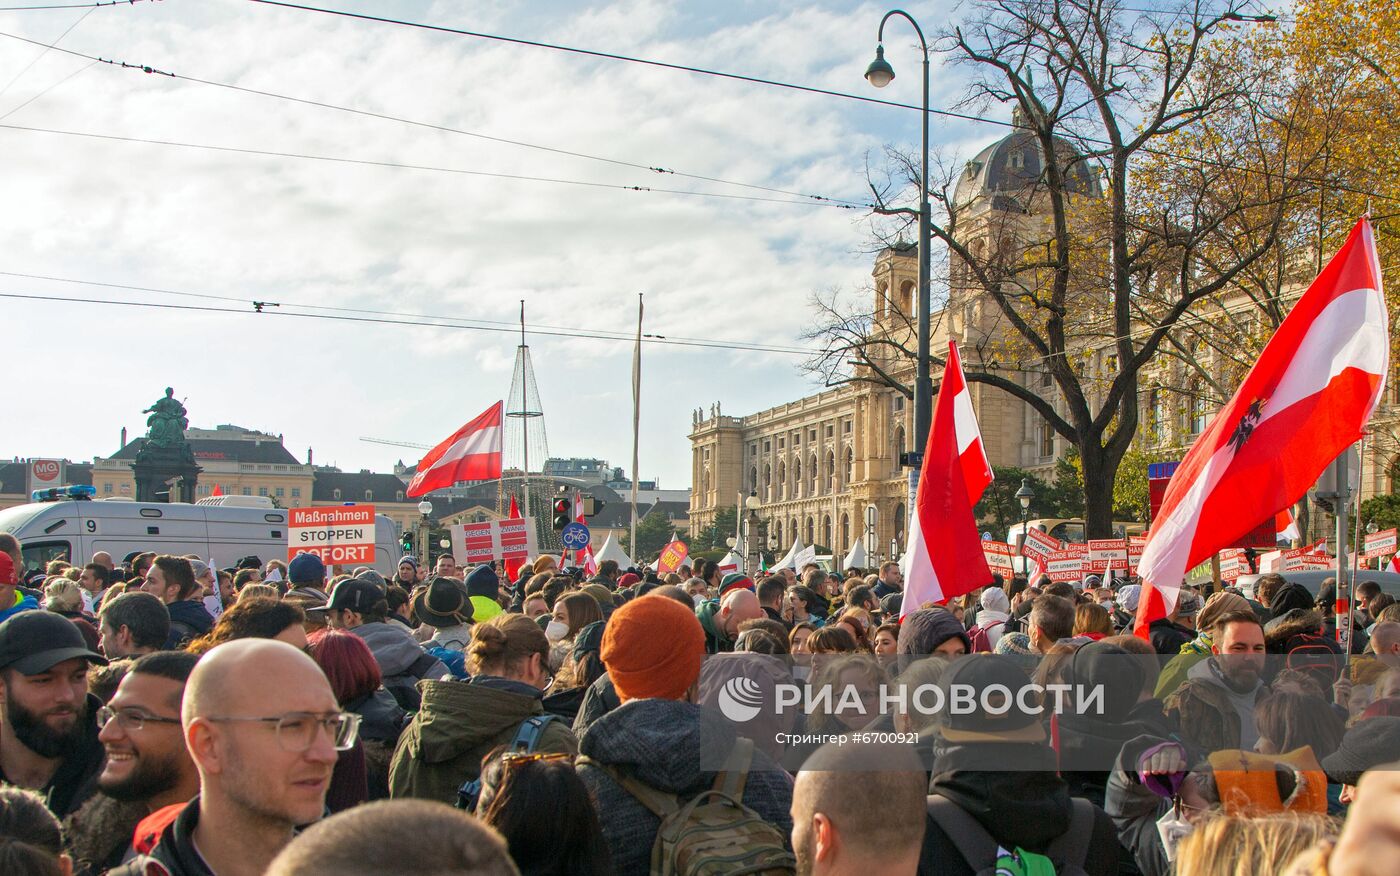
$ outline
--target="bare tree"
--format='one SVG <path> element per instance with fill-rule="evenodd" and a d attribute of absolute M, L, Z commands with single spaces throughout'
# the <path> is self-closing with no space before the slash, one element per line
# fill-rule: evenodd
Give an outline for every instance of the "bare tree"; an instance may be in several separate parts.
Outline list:
<path fill-rule="evenodd" d="M 959 198 L 959 173 L 971 179 L 983 169 L 970 166 L 927 182 L 934 205 L 933 236 L 949 250 L 946 314 L 975 301 L 982 318 L 947 328 L 966 340 L 963 353 L 967 380 L 997 388 L 1028 405 L 1078 450 L 1083 472 L 1087 533 L 1098 538 L 1111 532 L 1114 478 L 1139 426 L 1139 381 L 1163 348 L 1177 351 L 1175 334 L 1200 309 L 1263 268 L 1288 228 L 1289 210 L 1313 183 L 1291 166 L 1294 154 L 1275 155 L 1264 185 L 1230 185 L 1233 163 L 1173 148 L 1187 134 L 1226 118 L 1239 125 L 1262 124 L 1271 108 L 1259 99 L 1269 72 L 1230 64 L 1222 42 L 1238 38 L 1229 23 L 1247 15 L 1249 4 L 1235 1 L 1207 12 L 1199 0 L 1174 11 L 1137 12 L 1103 0 L 1000 0 L 973 4 L 969 21 L 941 35 L 937 46 L 947 61 L 969 69 L 973 78 L 964 106 L 1013 105 L 1015 130 L 1008 152 L 1024 162 L 1000 175 L 1011 182 L 976 199 Z M 832 364 L 846 364 L 846 378 L 884 382 L 905 391 L 894 356 L 909 356 L 902 327 L 844 316 L 844 329 L 821 332 L 828 344 L 810 366 L 833 382 Z M 880 214 L 898 216 L 910 186 L 872 184 Z M 899 168 L 918 194 L 916 165 L 905 161 Z M 1043 390 L 1031 376 L 1049 374 L 1054 391 Z"/>

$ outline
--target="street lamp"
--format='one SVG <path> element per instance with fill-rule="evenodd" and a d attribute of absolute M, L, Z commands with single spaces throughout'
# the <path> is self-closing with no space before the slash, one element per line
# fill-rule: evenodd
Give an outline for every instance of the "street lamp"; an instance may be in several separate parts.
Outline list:
<path fill-rule="evenodd" d="M 868 556 L 868 562 L 874 566 L 877 552 L 876 533 L 876 527 L 878 519 L 878 509 L 876 505 L 868 504 L 866 510 L 866 548 Z"/>
<path fill-rule="evenodd" d="M 1028 532 L 1028 523 L 1030 506 L 1034 498 L 1034 493 L 1027 479 L 1023 478 L 1020 487 L 1014 495 L 1020 505 L 1023 528 L 1021 549 L 1024 553 L 1024 547 Z"/>
<path fill-rule="evenodd" d="M 864 77 L 876 88 L 886 87 L 896 77 L 893 68 L 884 58 L 883 41 L 884 27 L 891 17 L 901 16 L 911 24 L 919 38 L 923 54 L 923 88 L 920 186 L 918 260 L 918 303 L 917 326 L 918 340 L 914 402 L 915 438 L 914 451 L 922 455 L 927 444 L 932 408 L 932 386 L 929 367 L 930 327 L 930 277 L 931 213 L 928 195 L 929 139 L 929 94 L 930 72 L 929 49 L 921 29 L 913 17 L 901 10 L 892 10 L 883 17 L 878 30 L 876 56 L 867 69 Z"/>
<path fill-rule="evenodd" d="M 755 489 L 745 499 L 744 504 L 747 511 L 745 539 L 744 540 L 746 560 L 750 574 L 757 573 L 761 560 L 761 553 L 766 545 L 766 527 L 758 512 L 761 505 Z"/>
<path fill-rule="evenodd" d="M 430 564 L 429 549 L 427 542 L 430 529 L 430 517 L 434 508 L 429 500 L 425 499 L 416 506 L 421 516 L 419 523 L 419 532 L 417 542 L 421 555 L 421 567 L 426 570 Z"/>

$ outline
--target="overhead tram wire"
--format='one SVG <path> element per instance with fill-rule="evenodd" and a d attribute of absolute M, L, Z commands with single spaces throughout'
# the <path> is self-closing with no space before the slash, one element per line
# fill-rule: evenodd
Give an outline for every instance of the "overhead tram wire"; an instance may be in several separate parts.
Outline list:
<path fill-rule="evenodd" d="M 36 11 L 82 9 L 92 10 L 120 6 L 127 6 L 146 1 L 144 0 L 101 0 L 97 2 L 58 4 L 0 6 L 0 12 L 15 11 Z"/>
<path fill-rule="evenodd" d="M 340 112 L 404 124 L 421 128 L 560 155 L 605 163 L 655 173 L 790 196 L 819 203 L 868 208 L 868 204 L 846 199 L 789 190 L 777 187 L 731 180 L 555 147 L 495 136 L 444 125 L 253 88 L 171 72 L 148 65 L 130 63 L 88 54 L 0 30 L 0 37 L 8 38 L 124 69 L 132 69 L 183 81 Z"/>
<path fill-rule="evenodd" d="M 645 58 L 445 26 L 275 0 L 247 0 L 252 3 L 415 29 L 514 44 L 691 73 L 891 107 L 922 112 L 922 106 L 863 95 Z M 1268 171 L 1245 167 L 1197 155 L 1179 154 L 1144 145 L 1143 153 L 1225 170 L 1268 175 Z M 928 108 L 931 115 L 1018 130 L 1022 128 L 1008 120 L 997 119 L 944 109 Z M 1334 185 L 1338 190 L 1379 199 L 1400 202 L 1400 198 Z M 1082 142 L 1111 147 L 1110 141 L 1080 135 Z M 1126 11 L 1172 13 L 1169 9 L 1157 10 L 1134 8 Z M 1293 176 L 1299 182 L 1323 182 Z M 1200 10 L 1206 14 L 1215 14 L 1223 10 Z M 1268 18 L 1279 20 L 1278 16 L 1269 13 Z"/>
<path fill-rule="evenodd" d="M 512 333 L 519 331 L 518 323 L 444 316 L 300 304 L 269 299 L 260 300 L 68 279 L 0 271 L 0 275 L 44 279 L 88 285 L 241 303 L 249 307 L 230 308 L 137 301 L 57 296 L 23 293 L 0 293 L 0 298 L 179 310 L 254 315 L 273 315 L 341 321 L 477 331 Z M 643 342 L 664 346 L 691 347 L 805 356 L 814 353 L 812 349 L 766 344 L 755 344 L 725 339 L 693 338 L 644 333 Z M 635 343 L 636 334 L 603 330 L 582 330 L 561 326 L 531 325 L 526 327 L 533 334 L 558 337 Z M 303 313 L 281 309 L 286 307 L 334 311 L 334 313 Z"/>
<path fill-rule="evenodd" d="M 36 133 L 229 153 L 430 172 L 596 188 L 794 205 L 843 209 L 869 209 L 869 204 L 847 204 L 718 192 L 709 192 L 550 177 L 543 177 L 387 161 L 280 151 L 135 137 L 89 132 L 0 124 L 0 129 Z M 88 70 L 90 64 L 69 76 Z"/>

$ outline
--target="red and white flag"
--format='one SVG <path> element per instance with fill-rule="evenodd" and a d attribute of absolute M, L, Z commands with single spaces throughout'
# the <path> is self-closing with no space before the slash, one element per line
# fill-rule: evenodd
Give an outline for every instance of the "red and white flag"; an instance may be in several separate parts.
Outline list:
<path fill-rule="evenodd" d="M 1275 525 L 1277 538 L 1285 539 L 1291 542 L 1301 539 L 1301 535 L 1291 506 L 1277 513 Z"/>
<path fill-rule="evenodd" d="M 1342 248 L 1324 268 L 1279 327 L 1236 392 L 1191 447 L 1169 483 L 1157 521 L 1152 526 L 1139 568 L 1145 585 L 1140 598 L 1135 631 L 1142 636 L 1151 621 L 1171 614 L 1185 572 L 1299 500 L 1333 460 L 1360 437 L 1382 394 L 1389 365 L 1388 317 L 1382 290 L 1382 277 L 1369 221 L 1359 219 Z"/>
<path fill-rule="evenodd" d="M 949 342 L 949 354 L 934 411 L 910 522 L 904 571 L 906 582 L 900 617 L 917 610 L 926 602 L 939 602 L 989 584 L 991 577 L 972 509 L 992 479 L 970 402 L 955 343 Z"/>
<path fill-rule="evenodd" d="M 409 484 L 406 496 L 415 497 L 465 481 L 487 480 L 501 477 L 502 471 L 503 422 L 503 402 L 498 402 L 428 452 L 419 462 L 417 472 Z"/>

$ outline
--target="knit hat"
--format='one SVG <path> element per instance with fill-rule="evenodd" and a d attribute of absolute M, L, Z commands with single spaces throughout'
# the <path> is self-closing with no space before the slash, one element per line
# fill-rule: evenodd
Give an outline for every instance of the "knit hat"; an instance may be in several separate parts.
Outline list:
<path fill-rule="evenodd" d="M 966 653 L 972 653 L 971 642 L 962 623 L 950 612 L 941 608 L 930 608 L 919 610 L 906 615 L 901 622 L 897 640 L 897 653 L 903 655 L 928 655 L 949 639 L 958 638 L 962 641 Z"/>
<path fill-rule="evenodd" d="M 465 582 L 466 590 L 470 596 L 484 596 L 494 600 L 499 597 L 499 577 L 490 563 L 486 563 L 479 566 L 466 576 Z"/>
<path fill-rule="evenodd" d="M 1331 781 L 1341 784 L 1356 785 L 1365 771 L 1396 761 L 1400 748 L 1400 717 L 1373 717 L 1360 721 L 1347 730 L 1337 751 L 1322 759 L 1321 765 Z"/>
<path fill-rule="evenodd" d="M 982 593 L 980 599 L 981 608 L 991 611 L 1006 613 L 1010 611 L 1009 598 L 1003 589 L 995 587 L 988 587 Z"/>
<path fill-rule="evenodd" d="M 600 654 L 621 701 L 652 698 L 679 700 L 698 678 L 705 652 L 705 634 L 695 613 L 670 598 L 639 598 L 628 602 L 614 612 L 604 631 Z"/>
<path fill-rule="evenodd" d="M 585 593 L 593 597 L 598 604 L 600 608 L 605 614 L 611 611 L 614 606 L 614 600 L 612 591 L 604 585 L 596 583 L 589 583 L 580 588 L 581 592 Z"/>
<path fill-rule="evenodd" d="M 408 554 L 401 557 L 396 566 L 397 567 L 407 564 L 414 568 L 415 570 L 419 568 L 419 562 L 416 556 Z"/>
<path fill-rule="evenodd" d="M 293 584 L 318 584 L 324 581 L 325 575 L 325 566 L 319 555 L 312 553 L 300 553 L 289 562 L 287 573 L 289 582 Z"/>
<path fill-rule="evenodd" d="M 629 572 L 621 576 L 618 581 L 618 588 L 622 589 L 630 587 L 642 579 L 634 573 Z"/>
<path fill-rule="evenodd" d="M 1241 596 L 1223 591 L 1214 594 L 1206 600 L 1197 617 L 1197 629 L 1203 631 L 1209 631 L 1214 627 L 1216 619 L 1229 612 L 1251 610 L 1250 603 Z"/>
<path fill-rule="evenodd" d="M 721 580 L 720 595 L 722 596 L 731 590 L 740 589 L 754 590 L 754 583 L 751 578 L 744 574 L 739 572 L 733 572 L 723 576 Z"/>
<path fill-rule="evenodd" d="M 13 585 L 17 583 L 17 576 L 12 557 L 8 553 L 0 552 L 0 586 Z"/>
<path fill-rule="evenodd" d="M 1141 586 L 1136 584 L 1131 584 L 1123 587 L 1118 591 L 1118 602 L 1126 612 L 1136 612 L 1140 598 Z"/>

